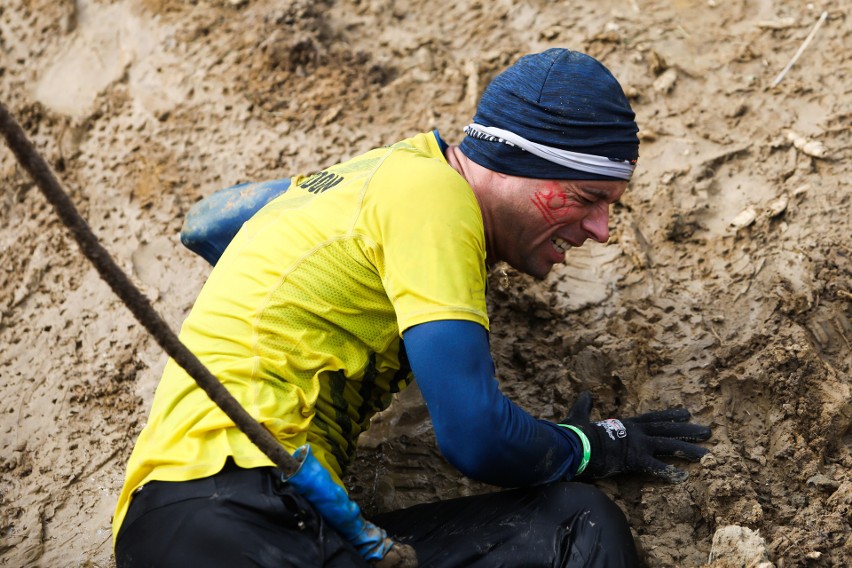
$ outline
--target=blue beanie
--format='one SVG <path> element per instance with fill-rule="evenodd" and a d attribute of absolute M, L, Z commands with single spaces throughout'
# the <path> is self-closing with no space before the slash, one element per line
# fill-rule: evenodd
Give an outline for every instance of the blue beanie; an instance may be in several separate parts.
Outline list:
<path fill-rule="evenodd" d="M 634 164 L 638 158 L 638 129 L 633 111 L 619 83 L 607 68 L 591 56 L 561 48 L 554 48 L 541 53 L 524 56 L 494 79 L 486 89 L 478 105 L 473 126 L 491 127 L 508 131 L 537 145 Z M 510 175 L 542 179 L 588 179 L 609 180 L 630 178 L 575 169 L 538 156 L 498 137 L 485 135 L 466 129 L 467 135 L 460 144 L 460 150 L 471 160 L 488 169 Z"/>

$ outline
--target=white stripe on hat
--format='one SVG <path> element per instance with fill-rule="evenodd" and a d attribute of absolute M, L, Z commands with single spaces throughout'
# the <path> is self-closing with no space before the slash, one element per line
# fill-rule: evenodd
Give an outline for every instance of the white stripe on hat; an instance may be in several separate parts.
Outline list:
<path fill-rule="evenodd" d="M 581 171 L 626 180 L 630 180 L 636 164 L 628 160 L 621 160 L 594 155 L 569 151 L 540 144 L 530 141 L 508 130 L 472 123 L 464 128 L 465 134 L 473 137 L 502 143 L 517 147 L 546 160 L 562 166 Z"/>

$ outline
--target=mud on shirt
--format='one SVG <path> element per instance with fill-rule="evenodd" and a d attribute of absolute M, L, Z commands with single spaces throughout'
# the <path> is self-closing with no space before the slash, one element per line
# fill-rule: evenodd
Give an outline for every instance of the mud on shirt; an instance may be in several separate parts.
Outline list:
<path fill-rule="evenodd" d="M 469 320 L 488 327 L 485 300 L 485 246 L 482 216 L 471 188 L 445 160 L 435 134 L 427 133 L 370 152 L 307 177 L 294 177 L 291 188 L 255 214 L 242 228 L 213 269 L 181 330 L 180 338 L 253 416 L 291 452 L 307 442 L 338 483 L 353 455 L 357 436 L 368 427 L 371 416 L 389 405 L 393 394 L 406 386 L 411 378 L 400 336 L 410 326 L 434 320 Z M 273 465 L 173 360 L 169 360 L 155 395 L 149 420 L 141 433 L 127 466 L 127 476 L 113 521 L 113 534 L 117 536 L 133 491 L 150 480 L 183 481 L 217 474 L 229 455 L 243 468 Z"/>

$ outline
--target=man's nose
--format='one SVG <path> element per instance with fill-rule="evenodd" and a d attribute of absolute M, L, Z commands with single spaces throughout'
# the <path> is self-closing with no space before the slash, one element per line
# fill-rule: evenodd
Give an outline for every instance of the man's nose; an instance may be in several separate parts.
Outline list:
<path fill-rule="evenodd" d="M 608 225 L 609 217 L 609 203 L 600 203 L 590 215 L 585 218 L 582 224 L 583 229 L 596 241 L 600 243 L 607 243 L 609 236 L 609 229 Z"/>

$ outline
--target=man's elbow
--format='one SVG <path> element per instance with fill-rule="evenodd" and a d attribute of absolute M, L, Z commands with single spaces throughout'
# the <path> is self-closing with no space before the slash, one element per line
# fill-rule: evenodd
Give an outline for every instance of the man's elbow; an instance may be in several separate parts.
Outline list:
<path fill-rule="evenodd" d="M 499 441 L 493 439 L 493 432 L 485 428 L 472 428 L 466 424 L 466 428 L 451 435 L 441 435 L 436 432 L 436 436 L 440 450 L 445 459 L 462 474 L 470 478 L 493 484 L 504 485 L 499 479 L 499 464 L 501 460 L 500 451 L 501 445 Z"/>

